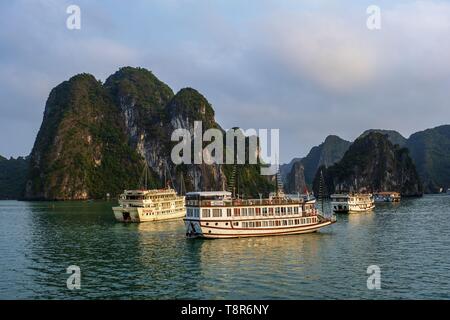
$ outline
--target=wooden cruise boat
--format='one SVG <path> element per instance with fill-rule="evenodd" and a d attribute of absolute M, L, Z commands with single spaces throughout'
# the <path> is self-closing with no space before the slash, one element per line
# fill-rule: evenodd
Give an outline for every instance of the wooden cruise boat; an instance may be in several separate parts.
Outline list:
<path fill-rule="evenodd" d="M 183 218 L 185 215 L 185 200 L 184 196 L 178 196 L 175 190 L 168 187 L 164 189 L 142 190 L 125 190 L 123 194 L 119 197 L 119 206 L 113 207 L 114 215 L 117 221 L 124 222 L 144 222 L 177 219 Z"/>
<path fill-rule="evenodd" d="M 145 222 L 179 219 L 185 217 L 185 196 L 179 196 L 175 190 L 171 188 L 165 180 L 166 187 L 162 189 L 148 189 L 147 180 L 148 182 L 149 168 L 145 165 L 141 181 L 145 181 L 142 189 L 134 190 L 126 190 L 119 196 L 119 206 L 113 207 L 114 215 L 117 221 L 124 222 Z"/>
<path fill-rule="evenodd" d="M 375 206 L 374 201 L 372 194 L 353 193 L 351 194 L 335 194 L 331 195 L 331 205 L 334 212 L 338 213 L 361 212 L 372 210 Z"/>
<path fill-rule="evenodd" d="M 191 192 L 186 194 L 186 214 L 185 221 L 187 237 L 223 238 L 286 235 L 315 232 L 321 228 L 330 225 L 336 221 L 334 216 L 327 218 L 320 214 L 315 205 L 315 200 L 306 200 L 300 197 L 296 199 L 289 198 L 280 193 L 265 199 L 257 199 L 245 200 L 232 198 L 232 192 L 222 191 L 214 191 L 210 192 Z"/>

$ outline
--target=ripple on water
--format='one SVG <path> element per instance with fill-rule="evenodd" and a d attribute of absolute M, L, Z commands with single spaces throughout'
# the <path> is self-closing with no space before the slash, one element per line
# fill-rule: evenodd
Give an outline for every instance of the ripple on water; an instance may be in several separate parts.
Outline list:
<path fill-rule="evenodd" d="M 184 237 L 183 221 L 126 225 L 113 222 L 110 203 L 99 202 L 35 203 L 8 201 L 0 201 L 0 275 L 0 298 L 77 299 L 207 299 L 366 299 L 449 298 L 450 286 L 448 275 L 450 271 L 450 237 L 449 214 L 450 196 L 427 196 L 420 199 L 404 199 L 400 205 L 381 205 L 373 212 L 364 214 L 340 215 L 336 224 L 317 233 L 305 235 L 259 238 L 216 240 L 189 240 Z M 82 269 L 82 290 L 70 292 L 66 287 L 66 267 L 77 264 Z M 372 291 L 367 289 L 367 267 L 372 264 L 379 265 L 382 272 L 382 290 Z"/>

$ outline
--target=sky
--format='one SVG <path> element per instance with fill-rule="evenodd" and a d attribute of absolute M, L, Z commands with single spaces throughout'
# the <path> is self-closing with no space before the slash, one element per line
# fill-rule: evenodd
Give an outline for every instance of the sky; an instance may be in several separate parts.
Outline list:
<path fill-rule="evenodd" d="M 450 122 L 450 1 L 423 1 L 253 0 L 139 0 L 130 1 L 110 0 L 2 0 L 0 6 L 0 155 L 7 157 L 29 155 L 41 123 L 46 100 L 51 89 L 76 74 L 86 72 L 103 81 L 122 66 L 137 66 L 149 69 L 176 92 L 185 87 L 193 87 L 205 95 L 215 110 L 217 120 L 223 128 L 280 129 L 280 162 L 287 162 L 294 157 L 305 156 L 311 147 L 320 144 L 330 133 L 354 141 L 364 130 L 372 128 L 397 130 L 406 137 L 415 132 Z M 74 4 L 81 8 L 81 30 L 71 30 L 66 27 L 67 7 Z M 370 16 L 366 11 L 371 4 L 380 7 L 380 29 L 370 30 L 365 23 Z"/>

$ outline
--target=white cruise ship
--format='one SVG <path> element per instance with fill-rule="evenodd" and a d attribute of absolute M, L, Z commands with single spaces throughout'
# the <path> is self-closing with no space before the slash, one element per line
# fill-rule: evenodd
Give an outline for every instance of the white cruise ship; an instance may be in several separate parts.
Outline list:
<path fill-rule="evenodd" d="M 123 222 L 144 222 L 166 220 L 183 218 L 185 215 L 185 196 L 178 196 L 174 189 L 168 187 L 164 189 L 144 190 L 125 190 L 119 199 L 119 206 L 113 208 L 114 213 L 116 220 Z"/>
<path fill-rule="evenodd" d="M 255 199 L 249 200 L 233 199 L 231 192 L 221 191 L 214 191 L 210 192 L 191 192 L 186 194 L 186 216 L 185 221 L 187 237 L 222 238 L 285 235 L 307 233 L 314 232 L 323 227 L 330 225 L 336 221 L 334 216 L 330 218 L 324 218 L 315 207 L 315 200 L 306 200 L 302 198 L 291 199 L 281 194 L 264 199 Z"/>
<path fill-rule="evenodd" d="M 335 194 L 331 195 L 331 205 L 334 212 L 339 213 L 358 212 L 362 212 L 371 210 L 375 207 L 374 200 L 372 194 L 367 194 L 355 193 L 353 194 Z"/>

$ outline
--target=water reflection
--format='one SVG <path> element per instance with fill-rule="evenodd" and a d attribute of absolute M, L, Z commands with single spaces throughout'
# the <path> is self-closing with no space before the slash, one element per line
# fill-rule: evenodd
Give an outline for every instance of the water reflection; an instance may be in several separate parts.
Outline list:
<path fill-rule="evenodd" d="M 450 287 L 447 275 L 450 269 L 450 196 L 428 196 L 420 199 L 402 199 L 400 205 L 380 205 L 372 212 L 337 216 L 337 223 L 312 234 L 256 238 L 210 240 L 186 239 L 182 221 L 135 224 L 121 224 L 114 221 L 110 203 L 84 203 L 80 202 L 52 203 L 0 202 L 0 255 L 0 298 L 75 298 L 92 299 L 96 298 L 147 299 L 242 299 L 375 298 L 448 298 Z M 382 290 L 375 292 L 366 290 L 366 269 L 371 263 L 382 267 Z M 66 287 L 66 268 L 73 264 L 80 266 L 82 274 L 81 291 L 69 291 Z"/>

